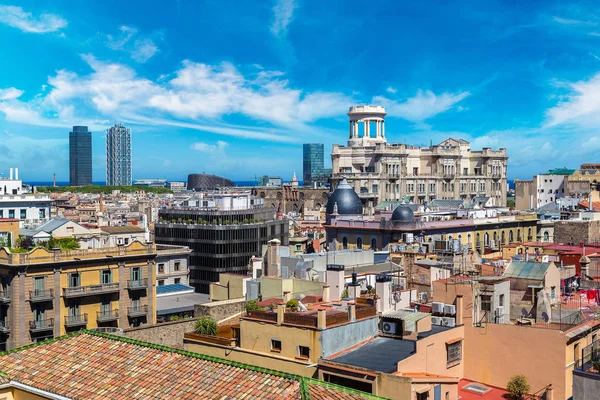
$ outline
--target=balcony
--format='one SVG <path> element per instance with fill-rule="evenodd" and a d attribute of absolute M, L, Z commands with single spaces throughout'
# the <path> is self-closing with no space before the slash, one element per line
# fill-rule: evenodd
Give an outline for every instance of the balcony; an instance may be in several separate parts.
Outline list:
<path fill-rule="evenodd" d="M 5 304 L 10 303 L 11 299 L 10 298 L 10 293 L 9 289 L 5 288 L 7 289 L 0 289 L 0 303 L 4 303 Z"/>
<path fill-rule="evenodd" d="M 64 317 L 65 323 L 64 321 L 65 327 L 76 327 L 83 326 L 87 325 L 88 320 L 88 316 L 86 312 L 83 314 L 74 315 L 66 316 Z"/>
<path fill-rule="evenodd" d="M 443 178 L 446 181 L 450 181 L 454 179 L 455 178 L 455 174 L 445 174 L 444 173 Z"/>
<path fill-rule="evenodd" d="M 128 317 L 132 318 L 139 317 L 143 317 L 147 316 L 148 312 L 148 308 L 147 304 L 142 306 L 132 307 L 128 307 Z"/>
<path fill-rule="evenodd" d="M 31 332 L 34 333 L 46 331 L 55 329 L 54 328 L 54 318 L 50 318 L 50 319 L 39 320 L 29 321 L 29 327 Z"/>
<path fill-rule="evenodd" d="M 110 322 L 118 320 L 119 316 L 119 314 L 118 309 L 116 310 L 112 310 L 98 311 L 97 314 L 97 320 L 99 323 L 106 322 Z"/>
<path fill-rule="evenodd" d="M 498 174 L 492 174 L 492 179 L 495 181 L 497 181 L 501 179 L 502 177 L 502 175 Z"/>
<path fill-rule="evenodd" d="M 63 288 L 63 296 L 66 298 L 73 298 L 91 296 L 100 295 L 119 292 L 119 282 L 111 282 L 113 283 L 98 284 L 94 285 L 71 287 L 67 288 Z"/>
<path fill-rule="evenodd" d="M 53 289 L 45 290 L 39 290 L 35 289 L 37 290 L 29 291 L 29 301 L 32 303 L 45 302 L 52 301 L 54 297 L 54 293 Z"/>
<path fill-rule="evenodd" d="M 146 277 L 142 279 L 134 280 L 128 280 L 127 283 L 127 288 L 130 290 L 140 290 L 147 289 L 148 285 L 148 281 Z"/>
<path fill-rule="evenodd" d="M 8 323 L 9 322 L 5 319 L 6 320 L 0 320 L 0 333 L 2 333 L 6 334 L 10 333 L 10 329 Z"/>

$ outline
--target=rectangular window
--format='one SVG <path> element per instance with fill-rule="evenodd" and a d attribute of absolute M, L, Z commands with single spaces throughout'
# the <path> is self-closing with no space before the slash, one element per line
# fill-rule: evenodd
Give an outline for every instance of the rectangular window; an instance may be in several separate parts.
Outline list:
<path fill-rule="evenodd" d="M 298 346 L 298 358 L 307 359 L 309 359 L 310 355 L 310 351 L 309 347 L 303 346 Z"/>
<path fill-rule="evenodd" d="M 491 296 L 487 295 L 482 295 L 480 296 L 481 304 L 481 310 L 490 312 L 491 310 Z"/>
<path fill-rule="evenodd" d="M 281 346 L 281 340 L 271 339 L 271 351 L 276 352 L 281 352 L 282 347 Z"/>
<path fill-rule="evenodd" d="M 135 268 L 131 268 L 131 280 L 137 282 L 141 280 L 141 272 L 139 267 L 133 267 Z"/>
<path fill-rule="evenodd" d="M 39 218 L 41 219 L 45 219 L 46 217 L 46 210 L 42 208 L 43 209 L 39 209 Z"/>
<path fill-rule="evenodd" d="M 129 238 L 125 238 L 124 240 L 124 244 L 127 245 L 129 244 Z"/>
<path fill-rule="evenodd" d="M 159 265 L 158 263 L 158 274 L 164 274 L 165 272 L 164 263 L 160 263 Z"/>
<path fill-rule="evenodd" d="M 574 346 L 574 362 L 576 362 L 579 358 L 579 343 L 576 343 Z"/>
<path fill-rule="evenodd" d="M 70 304 L 69 309 L 69 316 L 76 316 L 80 315 L 80 300 L 78 299 L 73 299 Z"/>
<path fill-rule="evenodd" d="M 164 286 L 165 282 L 164 280 L 158 280 L 158 286 Z"/>
<path fill-rule="evenodd" d="M 112 281 L 112 271 L 110 270 L 102 270 L 101 273 L 101 283 L 104 284 L 111 283 Z"/>
<path fill-rule="evenodd" d="M 4 218 L 4 210 L 0 210 L 0 218 Z"/>
<path fill-rule="evenodd" d="M 485 183 L 480 183 L 480 191 L 483 192 L 485 191 Z"/>
<path fill-rule="evenodd" d="M 463 168 L 463 175 L 468 175 L 468 168 Z"/>
<path fill-rule="evenodd" d="M 447 367 L 453 366 L 459 364 L 462 358 L 462 342 L 461 340 L 454 343 L 447 344 Z"/>
<path fill-rule="evenodd" d="M 418 176 L 418 167 L 414 167 L 413 170 L 413 174 L 414 176 Z"/>
<path fill-rule="evenodd" d="M 175 278 L 174 281 L 175 284 L 180 284 L 181 282 L 181 278 Z"/>
<path fill-rule="evenodd" d="M 80 285 L 80 274 L 78 273 L 71 273 L 69 276 L 69 287 L 79 287 Z"/>
<path fill-rule="evenodd" d="M 8 218 L 14 219 L 15 217 L 15 210 L 13 209 L 9 209 L 8 212 Z"/>
<path fill-rule="evenodd" d="M 302 249 L 301 245 L 296 245 L 296 251 L 301 251 Z"/>
<path fill-rule="evenodd" d="M 417 393 L 417 400 L 429 400 L 429 392 L 424 392 L 422 393 Z"/>
<path fill-rule="evenodd" d="M 103 296 L 101 299 L 101 313 L 106 315 L 111 313 L 111 300 L 109 296 Z"/>
<path fill-rule="evenodd" d="M 44 289 L 44 277 L 36 277 L 34 280 L 34 294 L 35 296 L 39 296 L 43 295 Z"/>
<path fill-rule="evenodd" d="M 26 219 L 26 209 L 21 209 L 20 212 L 20 219 Z"/>
<path fill-rule="evenodd" d="M 554 300 L 555 300 L 556 296 L 556 288 L 557 287 L 553 286 L 551 288 L 551 299 Z"/>
<path fill-rule="evenodd" d="M 504 306 L 504 294 L 500 294 L 499 299 L 499 306 L 502 307 Z"/>
<path fill-rule="evenodd" d="M 178 261 L 177 261 L 175 262 L 174 263 L 174 271 L 180 271 L 180 264 L 182 264 Z"/>

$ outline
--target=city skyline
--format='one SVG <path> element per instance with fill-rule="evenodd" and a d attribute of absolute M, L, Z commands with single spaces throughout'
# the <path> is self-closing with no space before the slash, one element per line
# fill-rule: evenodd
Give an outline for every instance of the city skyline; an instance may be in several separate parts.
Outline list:
<path fill-rule="evenodd" d="M 63 133 L 73 125 L 88 125 L 93 132 L 103 132 L 118 120 L 135 129 L 134 149 L 135 178 L 158 176 L 173 180 L 202 171 L 245 181 L 251 176 L 276 174 L 287 177 L 302 170 L 302 144 L 308 140 L 325 144 L 325 168 L 330 167 L 331 146 L 345 143 L 347 107 L 359 104 L 381 104 L 388 110 L 386 133 L 389 141 L 425 146 L 454 136 L 470 141 L 473 149 L 506 147 L 509 160 L 509 179 L 526 178 L 554 167 L 578 167 L 581 162 L 593 162 L 600 138 L 596 135 L 600 105 L 594 95 L 598 87 L 600 24 L 590 3 L 530 2 L 520 8 L 466 1 L 451 5 L 434 2 L 406 5 L 384 1 L 358 15 L 349 2 L 324 4 L 282 0 L 257 5 L 238 5 L 216 2 L 200 4 L 179 2 L 159 7 L 141 7 L 141 3 L 91 5 L 63 2 L 41 8 L 33 2 L 0 3 L 0 34 L 4 36 L 3 57 L 20 61 L 0 66 L 0 133 L 2 140 L 0 168 L 5 169 L 19 159 L 22 175 L 29 180 L 68 180 L 68 140 Z M 104 134 L 93 135 L 93 176 L 105 176 Z M 227 24 L 209 17 L 216 14 L 227 16 Z"/>

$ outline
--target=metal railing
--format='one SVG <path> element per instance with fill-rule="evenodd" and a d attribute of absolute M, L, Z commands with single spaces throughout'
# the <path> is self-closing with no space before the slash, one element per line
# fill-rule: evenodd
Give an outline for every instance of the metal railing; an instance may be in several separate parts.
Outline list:
<path fill-rule="evenodd" d="M 580 359 L 576 360 L 575 369 L 580 371 L 587 372 L 591 372 L 600 373 L 600 340 L 596 340 L 589 345 L 583 348 Z"/>
<path fill-rule="evenodd" d="M 146 315 L 148 312 L 148 306 L 146 305 L 142 305 L 140 306 L 128 307 L 128 316 L 133 317 Z"/>
<path fill-rule="evenodd" d="M 98 284 L 94 285 L 82 286 L 63 288 L 63 295 L 66 297 L 73 297 L 102 294 L 110 292 L 114 292 L 119 290 L 119 282 L 110 282 L 112 283 Z"/>
<path fill-rule="evenodd" d="M 88 315 L 89 314 L 85 313 L 83 314 L 64 316 L 65 325 L 68 326 L 86 325 L 88 321 Z"/>
<path fill-rule="evenodd" d="M 148 281 L 147 277 L 142 279 L 134 280 L 128 280 L 127 283 L 127 288 L 130 289 L 144 289 L 148 287 Z"/>
<path fill-rule="evenodd" d="M 48 301 L 53 299 L 54 295 L 54 290 L 52 289 L 46 290 L 42 290 L 36 289 L 32 291 L 29 291 L 29 299 L 34 302 L 37 301 Z"/>
<path fill-rule="evenodd" d="M 50 319 L 28 321 L 30 322 L 29 323 L 30 330 L 35 331 L 39 331 L 44 330 L 53 329 L 54 325 L 54 318 L 48 318 Z"/>
<path fill-rule="evenodd" d="M 109 310 L 97 311 L 97 320 L 100 321 L 106 321 L 118 319 L 119 317 L 118 309 L 114 309 L 116 310 Z"/>

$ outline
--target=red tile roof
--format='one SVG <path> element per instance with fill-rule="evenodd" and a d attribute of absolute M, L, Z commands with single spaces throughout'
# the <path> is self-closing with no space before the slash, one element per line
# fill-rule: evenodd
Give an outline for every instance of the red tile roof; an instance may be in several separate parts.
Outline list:
<path fill-rule="evenodd" d="M 305 399 L 309 394 L 311 399 L 343 399 L 353 400 L 378 398 L 369 394 L 298 376 L 212 357 L 90 331 L 82 332 L 4 353 L 0 357 L 0 371 L 13 381 L 44 391 L 66 397 L 81 399 L 124 399 L 139 398 L 172 399 L 212 399 L 235 398 L 270 399 Z"/>

